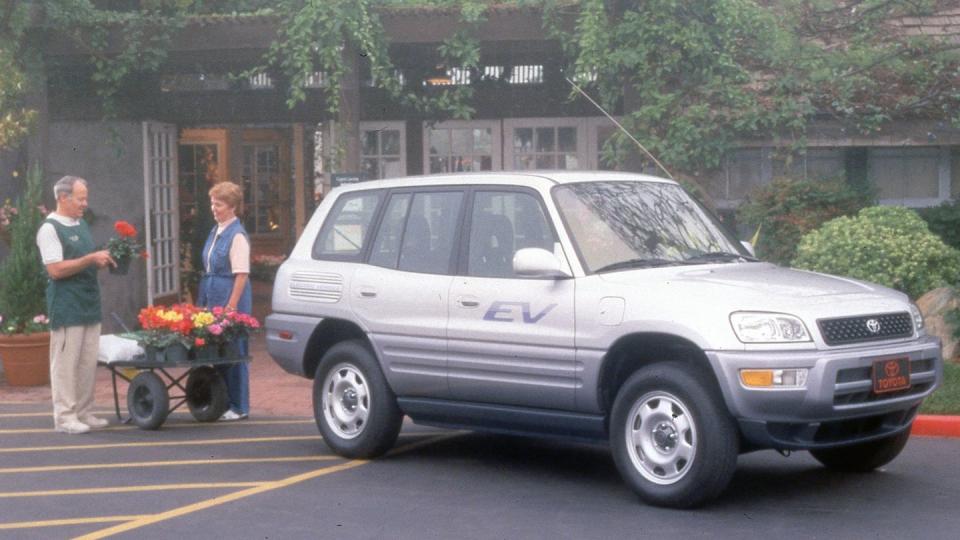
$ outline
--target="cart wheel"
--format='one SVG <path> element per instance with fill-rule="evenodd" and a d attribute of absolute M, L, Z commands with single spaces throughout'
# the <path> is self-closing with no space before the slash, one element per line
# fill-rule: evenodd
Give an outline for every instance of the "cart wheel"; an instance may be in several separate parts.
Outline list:
<path fill-rule="evenodd" d="M 151 371 L 145 371 L 138 374 L 130 383 L 127 395 L 128 410 L 131 418 L 136 425 L 142 429 L 153 430 L 162 425 L 168 415 L 169 397 L 166 386 L 161 378 Z"/>
<path fill-rule="evenodd" d="M 202 366 L 192 370 L 187 379 L 185 390 L 186 402 L 193 417 L 200 422 L 213 422 L 219 419 L 229 408 L 229 398 L 226 384 L 222 377 L 216 369 L 210 366 Z"/>

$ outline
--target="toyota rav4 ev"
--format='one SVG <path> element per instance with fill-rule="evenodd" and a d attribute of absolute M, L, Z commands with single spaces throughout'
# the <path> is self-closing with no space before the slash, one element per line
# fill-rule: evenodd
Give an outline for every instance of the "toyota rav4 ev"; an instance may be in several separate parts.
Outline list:
<path fill-rule="evenodd" d="M 921 314 L 903 293 L 867 282 L 781 267 L 760 261 L 675 182 L 644 175 L 603 172 L 557 172 L 430 176 L 367 182 L 336 189 L 322 202 L 276 276 L 266 338 L 269 353 L 288 372 L 313 379 L 314 416 L 327 445 L 345 457 L 379 456 L 393 446 L 405 415 L 418 424 L 607 441 L 622 477 L 643 500 L 658 505 L 689 508 L 715 497 L 730 483 L 739 453 L 761 449 L 807 450 L 828 468 L 869 472 L 895 458 L 906 444 L 918 407 L 943 378 L 939 339 L 925 335 Z"/>

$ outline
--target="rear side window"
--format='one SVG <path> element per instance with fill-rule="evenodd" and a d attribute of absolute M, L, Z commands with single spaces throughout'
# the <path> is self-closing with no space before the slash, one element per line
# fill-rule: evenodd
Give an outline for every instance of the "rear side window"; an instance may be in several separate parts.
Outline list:
<path fill-rule="evenodd" d="M 314 259 L 353 261 L 360 261 L 367 241 L 370 235 L 372 225 L 383 196 L 380 191 L 345 194 L 340 197 L 326 219 L 314 244 L 312 254 Z"/>
<path fill-rule="evenodd" d="M 396 194 L 391 197 L 368 262 L 375 265 L 412 272 L 438 274 L 448 274 L 451 270 L 455 231 L 463 196 L 462 192 L 447 191 Z"/>

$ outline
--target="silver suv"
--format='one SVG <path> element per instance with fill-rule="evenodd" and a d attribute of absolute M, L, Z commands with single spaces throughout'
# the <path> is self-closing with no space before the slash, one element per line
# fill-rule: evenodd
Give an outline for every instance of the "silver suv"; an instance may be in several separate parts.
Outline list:
<path fill-rule="evenodd" d="M 780 267 L 759 261 L 676 183 L 650 176 L 604 172 L 562 172 L 429 176 L 363 183 L 334 190 L 313 216 L 273 285 L 273 313 L 266 319 L 268 351 L 287 372 L 314 379 L 314 413 L 323 438 L 333 450 L 347 457 L 372 457 L 387 451 L 396 440 L 404 414 L 418 423 L 511 433 L 538 434 L 607 441 L 624 480 L 648 503 L 687 508 L 715 497 L 730 483 L 739 453 L 759 449 L 806 450 L 830 468 L 867 471 L 889 462 L 903 449 L 919 406 L 943 378 L 939 341 L 924 334 L 922 316 L 904 294 L 870 283 Z"/>

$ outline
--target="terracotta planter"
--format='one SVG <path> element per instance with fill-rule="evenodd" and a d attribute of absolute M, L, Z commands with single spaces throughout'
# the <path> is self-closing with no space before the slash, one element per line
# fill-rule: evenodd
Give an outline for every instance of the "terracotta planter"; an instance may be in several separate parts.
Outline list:
<path fill-rule="evenodd" d="M 49 384 L 49 346 L 50 336 L 49 332 L 28 334 L 0 335 L 0 357 L 6 382 L 12 386 L 36 386 Z"/>

